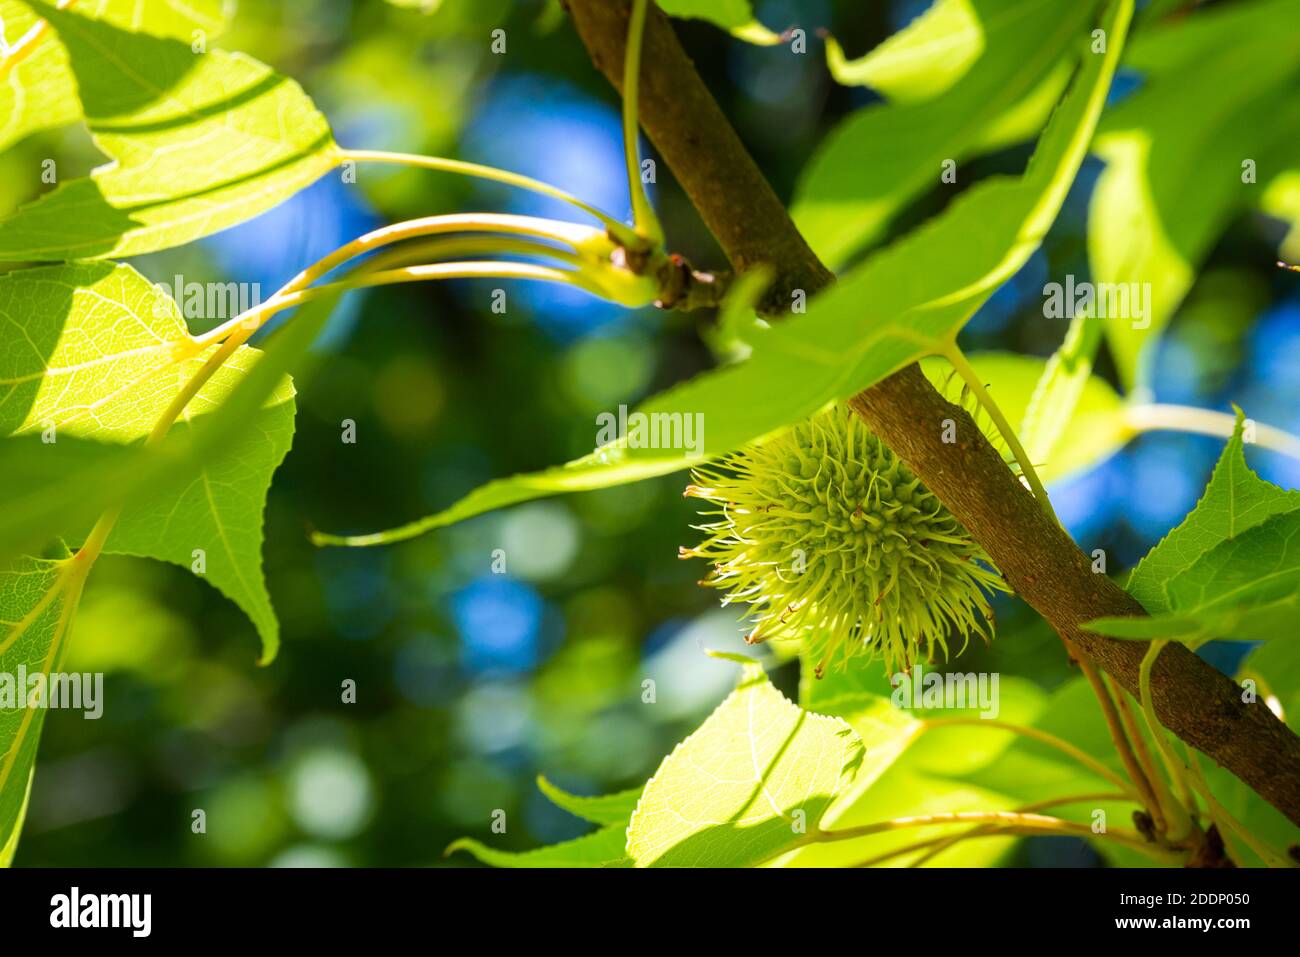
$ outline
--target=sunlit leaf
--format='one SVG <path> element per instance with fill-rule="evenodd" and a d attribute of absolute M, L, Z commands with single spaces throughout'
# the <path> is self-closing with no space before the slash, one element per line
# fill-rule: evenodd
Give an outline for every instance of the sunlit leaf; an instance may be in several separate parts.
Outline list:
<path fill-rule="evenodd" d="M 791 214 L 817 253 L 833 268 L 841 267 L 858 251 L 880 239 L 894 214 L 926 188 L 939 185 L 945 163 L 958 163 L 974 153 L 1030 137 L 1040 127 L 1067 77 L 1069 65 L 1086 44 L 1095 6 L 1092 0 L 1065 5 L 1037 0 L 976 0 L 939 6 L 911 26 L 922 38 L 903 47 L 907 55 L 920 57 L 923 64 L 942 63 L 945 71 L 960 66 L 961 56 L 950 57 L 936 27 L 954 30 L 958 47 L 979 57 L 940 96 L 917 100 L 914 84 L 907 100 L 868 107 L 852 115 L 826 138 L 801 178 Z M 1038 104 L 1036 110 L 999 130 L 1000 140 L 990 133 L 1026 99 Z M 924 75 L 946 83 L 947 73 L 926 67 Z M 1049 100 L 1031 96 L 1045 86 L 1052 94 Z M 957 167 L 957 183 L 964 183 L 964 173 Z M 978 31 L 978 44 L 969 34 Z"/>
<path fill-rule="evenodd" d="M 68 52 L 88 124 L 97 146 L 114 161 L 85 178 L 67 182 L 0 223 L 0 259 L 28 261 L 127 256 L 183 244 L 253 217 L 313 182 L 335 165 L 338 157 L 328 125 L 298 85 L 250 58 L 217 50 L 196 55 L 188 43 L 128 32 L 33 0 L 34 7 L 53 24 Z"/>
<path fill-rule="evenodd" d="M 80 120 L 81 112 L 75 84 L 68 64 L 66 51 L 58 41 L 47 37 L 20 63 L 7 67 L 0 65 L 0 150 L 32 133 L 65 125 Z M 0 0 L 0 15 L 5 41 L 11 47 L 41 21 L 36 13 L 20 0 Z"/>
<path fill-rule="evenodd" d="M 1126 585 L 1127 590 L 1152 614 L 1172 609 L 1168 586 L 1177 576 L 1223 542 L 1236 537 L 1274 516 L 1300 509 L 1300 491 L 1287 491 L 1261 479 L 1247 465 L 1244 452 L 1245 418 L 1239 413 L 1234 433 L 1221 455 L 1203 495 L 1193 510 L 1144 557 L 1132 573 Z"/>
<path fill-rule="evenodd" d="M 76 83 L 68 63 L 67 52 L 60 39 L 47 29 L 35 42 L 33 51 L 15 66 L 6 68 L 0 61 L 0 150 L 34 131 L 60 127 L 82 118 Z M 81 0 L 78 12 L 133 32 L 144 32 L 193 42 L 197 30 L 206 38 L 218 35 L 224 25 L 223 0 Z M 4 38 L 11 48 L 42 20 L 24 0 L 0 0 L 0 22 L 4 29 Z"/>
<path fill-rule="evenodd" d="M 1286 165 L 1295 164 L 1295 143 L 1300 134 L 1300 97 L 1295 96 L 1300 53 L 1290 33 L 1277 27 L 1300 19 L 1298 0 L 1263 0 L 1211 9 L 1141 34 L 1131 49 L 1130 64 L 1146 74 L 1142 88 L 1108 112 L 1098 133 L 1096 151 L 1107 163 L 1093 195 L 1087 232 L 1092 276 L 1096 283 L 1131 284 L 1150 293 L 1151 314 L 1105 316 L 1106 335 L 1126 386 L 1141 382 L 1140 364 L 1146 345 L 1160 334 L 1189 289 L 1202 262 L 1234 215 L 1260 201 L 1265 185 Z"/>
<path fill-rule="evenodd" d="M 57 671 L 64 654 L 68 633 L 85 578 L 84 571 L 66 558 L 57 560 L 24 559 L 0 572 L 0 673 L 16 694 L 18 681 L 35 674 L 49 675 Z M 0 847 L 10 847 L 20 826 L 40 733 L 48 707 L 16 707 L 16 701 L 0 705 Z"/>
<path fill-rule="evenodd" d="M 78 0 L 77 12 L 89 18 L 100 20 L 127 31 L 183 40 L 190 42 L 195 38 L 195 31 L 201 31 L 207 38 L 220 33 L 226 25 L 226 12 L 234 6 L 223 0 Z"/>
<path fill-rule="evenodd" d="M 1015 10 L 1011 5 L 989 3 L 982 7 L 967 0 L 939 0 L 902 29 L 856 60 L 847 60 L 837 40 L 827 37 L 827 58 L 833 77 L 843 85 L 868 85 L 893 101 L 907 102 L 928 100 L 947 91 L 969 70 L 989 45 L 986 35 L 999 29 L 999 20 Z"/>
<path fill-rule="evenodd" d="M 644 789 L 638 788 L 600 796 L 582 796 L 571 794 L 556 786 L 543 776 L 539 776 L 537 783 L 539 788 L 553 803 L 572 814 L 591 823 L 604 826 L 622 822 L 625 827 Z"/>
<path fill-rule="evenodd" d="M 750 866 L 777 856 L 819 822 L 830 803 L 853 780 L 864 759 L 863 743 L 844 721 L 803 711 L 773 688 L 759 664 L 747 662 L 738 687 L 693 734 L 678 745 L 650 779 L 628 829 L 627 855 L 639 866 Z"/>
<path fill-rule="evenodd" d="M 1261 640 L 1293 633 L 1295 612 L 1300 608 L 1300 492 L 1284 490 L 1260 479 L 1245 463 L 1243 438 L 1247 424 L 1239 410 L 1236 428 L 1214 471 L 1203 497 L 1186 519 L 1153 548 L 1131 574 L 1127 588 L 1152 615 L 1148 618 L 1103 618 L 1086 626 L 1091 630 L 1114 637 L 1142 639 L 1161 637 L 1196 643 L 1211 638 Z"/>
<path fill-rule="evenodd" d="M 190 337 L 173 300 L 126 265 L 82 263 L 19 271 L 0 277 L 0 314 L 11 331 L 0 336 L 0 434 L 60 439 L 135 444 L 147 437 L 181 388 L 203 365 L 215 346 L 203 347 Z M 294 408 L 292 386 L 285 380 L 260 414 L 246 421 L 229 449 L 196 469 L 131 500 L 105 545 L 110 552 L 157 558 L 195 569 L 240 606 L 257 626 L 267 658 L 273 656 L 279 633 L 261 572 L 262 515 L 270 479 L 292 443 Z M 257 351 L 244 346 L 199 391 L 163 444 L 187 442 L 192 421 L 222 404 L 256 359 Z M 86 522 L 50 531 L 78 542 L 90 526 Z"/>
<path fill-rule="evenodd" d="M 466 851 L 485 864 L 501 868 L 576 868 L 618 866 L 624 858 L 627 825 L 625 820 L 621 825 L 610 825 L 577 839 L 524 852 L 511 852 L 493 848 L 473 839 L 459 839 L 446 850 L 448 854 L 458 851 Z"/>

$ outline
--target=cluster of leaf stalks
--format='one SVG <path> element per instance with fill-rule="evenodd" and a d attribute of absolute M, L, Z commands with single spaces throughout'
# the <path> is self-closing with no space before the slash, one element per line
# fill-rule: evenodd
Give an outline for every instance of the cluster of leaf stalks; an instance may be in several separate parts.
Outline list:
<path fill-rule="evenodd" d="M 469 278 L 524 279 L 568 285 L 632 309 L 658 302 L 668 305 L 683 294 L 683 261 L 666 253 L 661 228 L 639 176 L 637 98 L 641 40 L 648 0 L 638 0 L 629 35 L 623 120 L 627 171 L 634 220 L 630 227 L 608 213 L 549 183 L 494 167 L 438 157 L 364 150 L 339 150 L 338 162 L 397 164 L 498 182 L 562 201 L 598 220 L 600 226 L 532 216 L 484 213 L 434 215 L 395 223 L 364 234 L 302 270 L 268 299 L 192 340 L 195 353 L 218 345 L 201 369 L 188 380 L 147 437 L 146 447 L 158 446 L 192 399 L 226 361 L 276 314 L 322 296 L 333 296 L 347 290 L 409 282 Z M 120 507 L 105 512 L 69 563 L 77 593 L 118 519 Z M 48 24 L 42 20 L 11 49 L 3 68 L 8 69 L 37 44 Z M 365 261 L 331 280 L 331 275 L 365 257 Z M 64 0 L 61 9 L 76 1 Z"/>

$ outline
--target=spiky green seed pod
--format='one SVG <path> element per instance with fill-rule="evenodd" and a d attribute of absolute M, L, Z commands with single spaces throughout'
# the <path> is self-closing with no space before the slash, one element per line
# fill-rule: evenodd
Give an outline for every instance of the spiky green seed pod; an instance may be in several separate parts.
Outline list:
<path fill-rule="evenodd" d="M 702 583 L 727 591 L 722 603 L 749 603 L 756 624 L 747 641 L 803 638 L 821 675 L 828 665 L 858 656 L 882 659 L 889 675 L 948 653 L 949 636 L 961 636 L 964 648 L 972 634 L 991 639 L 993 616 L 983 591 L 1009 591 L 982 549 L 930 491 L 847 408 L 836 406 L 761 444 L 733 453 L 716 468 L 697 469 L 686 493 L 721 507 L 701 514 L 722 516 L 720 521 L 695 527 L 709 536 L 698 548 L 681 550 L 682 557 L 704 557 L 714 566 Z"/>

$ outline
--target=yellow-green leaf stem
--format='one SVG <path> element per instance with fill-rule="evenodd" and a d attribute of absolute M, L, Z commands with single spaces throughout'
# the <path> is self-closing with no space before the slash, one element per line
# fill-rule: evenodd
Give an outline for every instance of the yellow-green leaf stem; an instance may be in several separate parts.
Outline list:
<path fill-rule="evenodd" d="M 506 184 L 565 202 L 596 218 L 624 245 L 639 245 L 640 241 L 635 232 L 606 212 L 555 186 L 528 176 L 485 165 L 439 157 L 371 150 L 344 150 L 338 153 L 341 162 L 351 161 L 393 164 L 452 173 Z"/>
<path fill-rule="evenodd" d="M 500 214 L 450 214 L 418 218 L 382 227 L 349 242 L 300 272 L 268 300 L 246 314 L 241 314 L 196 339 L 203 346 L 224 339 L 235 329 L 255 319 L 260 323 L 267 317 L 260 312 L 291 294 L 301 291 L 347 262 L 359 256 L 406 240 L 459 233 L 491 233 L 513 238 L 535 238 L 568 246 L 586 266 L 601 268 L 608 266 L 608 255 L 612 249 L 612 242 L 603 232 L 592 227 L 535 217 Z"/>
<path fill-rule="evenodd" d="M 446 263 L 429 263 L 363 273 L 353 278 L 302 289 L 275 300 L 273 308 L 258 315 L 257 320 L 260 326 L 275 313 L 325 294 L 355 289 L 419 281 L 470 278 L 526 279 L 553 282 L 575 286 L 597 295 L 604 295 L 606 291 L 579 272 L 535 264 L 494 261 L 465 261 Z"/>
<path fill-rule="evenodd" d="M 921 866 L 952 846 L 967 839 L 998 834 L 998 827 L 989 825 L 979 825 L 963 833 L 927 840 L 898 848 L 858 864 L 857 867 L 866 867 L 917 850 L 929 849 L 907 866 L 914 868 Z M 1120 793 L 1093 793 L 1087 794 L 1068 795 L 1039 801 L 1012 809 L 1017 813 L 1037 812 L 1057 807 L 1079 804 L 1095 804 L 1105 802 L 1122 802 L 1134 800 L 1127 795 Z"/>
<path fill-rule="evenodd" d="M 1084 656 L 1078 655 L 1079 666 L 1098 701 L 1113 744 L 1130 779 L 1141 797 L 1143 806 L 1148 809 L 1160 807 L 1146 772 L 1139 762 L 1108 687 L 1102 679 L 1097 668 Z"/>
<path fill-rule="evenodd" d="M 1139 683 L 1141 707 L 1151 735 L 1161 754 L 1171 779 L 1178 780 L 1180 764 L 1175 756 L 1156 715 L 1151 692 L 1151 673 L 1155 660 L 1167 642 L 1163 640 L 1156 640 L 1151 642 L 1139 669 Z M 1191 831 L 1192 823 L 1188 809 L 1174 797 L 1159 775 L 1151 782 L 1164 809 L 1167 827 L 1167 838 L 1174 842 L 1185 839 Z"/>
<path fill-rule="evenodd" d="M 1172 404 L 1144 404 L 1130 407 L 1124 413 L 1124 424 L 1134 432 L 1163 431 L 1179 431 L 1227 439 L 1232 439 L 1236 420 L 1233 414 Z M 1255 422 L 1254 429 L 1254 445 L 1300 459 L 1300 438 L 1276 427 Z"/>
<path fill-rule="evenodd" d="M 963 379 L 973 394 L 990 417 L 1007 444 L 1020 467 L 1022 475 L 1042 507 L 1053 520 L 1059 522 L 1046 491 L 1029 457 L 1025 451 L 1014 428 L 1006 418 L 963 353 L 954 341 L 944 350 L 943 355 Z"/>
<path fill-rule="evenodd" d="M 1147 808 L 1152 815 L 1158 829 L 1162 831 L 1166 829 L 1162 808 L 1156 795 L 1156 786 L 1151 782 L 1158 777 L 1160 772 L 1152 758 L 1143 735 L 1129 704 L 1127 692 L 1109 675 L 1104 675 L 1105 685 L 1113 692 L 1114 700 L 1128 739 L 1131 743 L 1136 757 L 1148 784 L 1151 788 L 1151 801 Z"/>
<path fill-rule="evenodd" d="M 1002 834 L 1049 834 L 1094 837 L 1111 840 L 1147 853 L 1152 850 L 1151 845 L 1140 835 L 1133 831 L 1110 829 L 1101 834 L 1094 833 L 1091 825 L 1030 812 L 1002 811 L 970 811 L 966 812 L 949 812 L 903 817 L 870 824 L 828 831 L 814 831 L 808 835 L 807 843 L 815 843 L 854 839 L 906 828 L 968 823 L 994 826 Z"/>
<path fill-rule="evenodd" d="M 366 268 L 374 271 L 437 262 L 461 261 L 486 258 L 496 259 L 501 256 L 512 256 L 544 259 L 577 268 L 583 264 L 581 258 L 570 250 L 525 237 L 492 236 L 462 236 L 440 237 L 406 243 L 376 255 L 366 261 Z"/>
<path fill-rule="evenodd" d="M 661 246 L 664 238 L 662 228 L 650 203 L 640 171 L 638 106 L 641 54 L 648 0 L 634 0 L 625 55 L 623 91 L 623 128 L 625 155 L 634 219 L 638 233 L 656 247 Z"/>

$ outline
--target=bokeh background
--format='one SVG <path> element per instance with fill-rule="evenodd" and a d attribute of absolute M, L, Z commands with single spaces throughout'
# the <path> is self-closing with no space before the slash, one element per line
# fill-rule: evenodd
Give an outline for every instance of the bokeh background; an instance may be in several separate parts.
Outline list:
<path fill-rule="evenodd" d="M 267 511 L 266 573 L 285 643 L 273 666 L 256 668 L 256 635 L 235 607 L 184 569 L 128 558 L 102 558 L 84 599 L 67 669 L 106 672 L 107 706 L 99 722 L 56 711 L 47 719 L 19 865 L 473 865 L 469 857 L 442 858 L 448 842 L 466 834 L 517 850 L 580 835 L 585 826 L 546 802 L 534 784 L 538 772 L 579 793 L 635 787 L 731 688 L 734 667 L 704 656 L 703 648 L 738 648 L 744 624 L 695 583 L 703 569 L 677 559 L 677 547 L 696 540 L 682 475 L 521 506 L 386 549 L 315 550 L 305 530 L 371 531 L 430 513 L 491 478 L 562 462 L 593 448 L 597 413 L 635 402 L 712 364 L 694 316 L 617 309 L 574 292 L 507 283 L 507 313 L 491 312 L 492 281 L 398 287 L 350 295 L 329 325 L 317 374 L 300 388 L 296 444 L 273 484 Z M 503 166 L 549 180 L 619 215 L 629 213 L 615 96 L 590 65 L 556 0 L 444 0 L 431 16 L 375 0 L 243 0 L 222 46 L 246 51 L 302 82 L 348 147 L 432 153 Z M 1273 268 L 1280 224 L 1243 214 L 1218 245 L 1155 358 L 1157 399 L 1224 410 L 1235 400 L 1256 420 L 1300 432 L 1300 278 Z M 855 56 L 928 7 L 924 0 L 760 0 L 755 10 L 768 26 L 803 26 L 811 41 L 806 57 L 736 42 L 702 23 L 678 24 L 682 39 L 776 189 L 786 197 L 814 147 L 837 120 L 870 100 L 870 91 L 838 87 L 827 74 L 817 29 L 831 30 Z M 366 165 L 353 185 L 333 174 L 265 216 L 190 247 L 133 261 L 152 280 L 260 282 L 263 296 L 326 251 L 385 221 L 464 209 L 569 215 L 545 200 L 432 173 Z M 1097 468 L 1053 489 L 1058 510 L 1081 543 L 1131 565 L 1194 505 L 1223 442 L 1160 433 L 1141 438 Z M 1066 323 L 1042 317 L 1042 285 L 1070 273 L 1086 277 L 1085 210 L 1100 164 L 1090 159 L 1047 243 L 968 325 L 963 345 L 1050 355 Z M 999 641 L 960 660 L 960 667 L 1032 675 L 1049 688 L 1069 675 L 1056 637 L 1020 603 L 999 602 Z M 55 156 L 65 177 L 99 162 L 83 131 L 37 136 L 0 158 L 0 202 L 7 208 L 41 191 L 36 157 Z M 723 266 L 721 255 L 662 166 L 655 196 L 674 248 L 702 267 Z M 1095 863 L 1082 843 L 1051 840 L 1020 850 L 1023 863 Z M 1029 144 L 969 162 L 967 179 L 1023 168 Z M 1251 463 L 1272 482 L 1300 485 L 1297 464 L 1253 449 Z M 799 664 L 773 661 L 775 682 L 793 694 Z M 492 55 L 488 35 L 506 28 L 508 54 Z M 357 444 L 340 442 L 341 420 L 356 421 Z M 191 812 L 206 811 L 207 834 L 191 833 Z M 1141 79 L 1123 74 L 1112 96 L 1125 96 Z M 493 550 L 505 549 L 507 574 L 492 574 Z M 506 811 L 507 833 L 490 833 L 494 810 Z M 357 703 L 342 703 L 341 684 L 356 681 Z M 641 701 L 644 679 L 656 681 L 656 703 Z M 1231 652 L 1210 648 L 1215 663 L 1231 667 Z"/>

